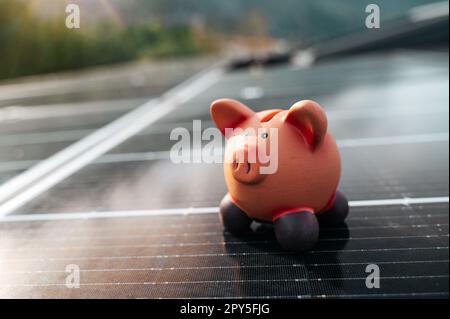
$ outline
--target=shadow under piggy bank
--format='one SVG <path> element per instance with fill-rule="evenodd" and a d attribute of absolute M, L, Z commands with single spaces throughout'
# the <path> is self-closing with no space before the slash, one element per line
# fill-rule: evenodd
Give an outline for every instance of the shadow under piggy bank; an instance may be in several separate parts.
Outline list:
<path fill-rule="evenodd" d="M 252 231 L 239 235 L 234 235 L 224 231 L 223 235 L 227 254 L 236 261 L 236 267 L 232 269 L 233 280 L 236 284 L 232 286 L 233 296 L 250 297 L 283 297 L 287 298 L 312 297 L 324 294 L 338 294 L 343 291 L 343 271 L 339 259 L 340 252 L 347 244 L 349 237 L 349 230 L 345 223 L 331 227 L 321 226 L 319 242 L 310 251 L 300 252 L 291 252 L 282 250 L 276 240 L 272 224 L 252 223 Z M 322 280 L 325 278 L 332 278 L 332 280 Z"/>

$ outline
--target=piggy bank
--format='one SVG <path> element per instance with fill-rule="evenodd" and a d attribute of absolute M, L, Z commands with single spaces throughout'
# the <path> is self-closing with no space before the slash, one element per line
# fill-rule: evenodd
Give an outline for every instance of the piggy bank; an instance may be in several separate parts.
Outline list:
<path fill-rule="evenodd" d="M 255 112 L 238 101 L 230 99 L 221 99 L 211 103 L 211 116 L 216 125 L 225 136 L 227 143 L 225 149 L 224 172 L 228 192 L 220 203 L 220 216 L 225 229 L 232 233 L 238 234 L 249 230 L 252 221 L 273 223 L 275 236 L 282 248 L 293 251 L 302 251 L 310 248 L 318 241 L 320 224 L 337 224 L 343 222 L 349 211 L 348 201 L 342 193 L 337 190 L 341 172 L 341 164 L 339 151 L 334 139 L 327 130 L 327 118 L 322 108 L 313 101 L 306 100 L 295 103 L 289 110 L 273 109 L 260 112 Z"/>

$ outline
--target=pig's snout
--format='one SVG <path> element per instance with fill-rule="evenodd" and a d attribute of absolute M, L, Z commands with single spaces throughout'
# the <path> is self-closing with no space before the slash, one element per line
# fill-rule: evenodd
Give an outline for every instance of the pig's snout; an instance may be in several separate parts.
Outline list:
<path fill-rule="evenodd" d="M 258 183 L 264 179 L 265 175 L 260 172 L 261 165 L 260 164 L 257 157 L 257 150 L 256 146 L 246 145 L 238 149 L 233 152 L 232 162 L 229 163 L 232 174 L 235 179 L 241 183 L 252 184 Z"/>

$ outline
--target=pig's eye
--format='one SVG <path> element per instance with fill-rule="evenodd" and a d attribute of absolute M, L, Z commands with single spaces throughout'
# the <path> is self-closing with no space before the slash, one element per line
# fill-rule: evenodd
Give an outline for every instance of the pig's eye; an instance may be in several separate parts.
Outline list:
<path fill-rule="evenodd" d="M 261 132 L 261 138 L 263 139 L 267 139 L 269 135 L 267 132 L 263 132 L 262 134 Z"/>

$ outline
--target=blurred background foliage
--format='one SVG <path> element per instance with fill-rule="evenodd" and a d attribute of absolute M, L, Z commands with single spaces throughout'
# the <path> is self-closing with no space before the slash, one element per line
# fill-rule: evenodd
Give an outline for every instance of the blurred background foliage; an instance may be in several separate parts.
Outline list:
<path fill-rule="evenodd" d="M 369 2 L 358 0 L 336 1 L 332 0 L 110 0 L 0 0 L 0 79 L 121 62 L 144 58 L 151 59 L 187 56 L 215 52 L 222 50 L 234 51 L 247 45 L 269 46 L 282 39 L 294 46 L 300 47 L 364 29 L 365 7 Z M 414 6 L 433 2 L 437 0 L 376 0 L 381 9 L 381 21 L 398 19 Z M 64 27 L 65 7 L 69 3 L 79 4 L 81 11 L 81 29 L 68 29 Z"/>
<path fill-rule="evenodd" d="M 43 19 L 33 14 L 31 7 L 26 5 L 25 1 L 15 0 L 0 0 L 0 79 L 36 74 L 67 70 L 144 58 L 158 58 L 187 56 L 202 53 L 208 53 L 217 49 L 214 41 L 209 41 L 209 35 L 193 26 L 185 25 L 162 26 L 156 22 L 148 22 L 125 26 L 116 24 L 106 19 L 94 24 L 89 24 L 79 29 L 66 29 L 65 24 L 65 15 L 53 16 Z"/>

